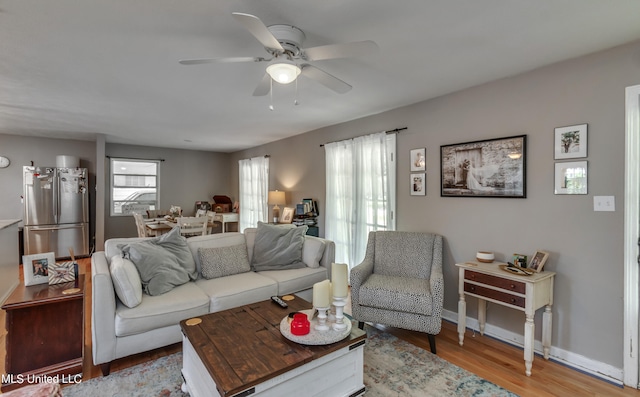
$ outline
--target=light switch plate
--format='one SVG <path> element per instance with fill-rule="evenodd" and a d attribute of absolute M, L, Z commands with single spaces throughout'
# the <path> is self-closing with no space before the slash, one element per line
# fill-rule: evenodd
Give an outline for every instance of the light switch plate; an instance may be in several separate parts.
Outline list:
<path fill-rule="evenodd" d="M 594 196 L 594 211 L 615 211 L 615 196 Z"/>

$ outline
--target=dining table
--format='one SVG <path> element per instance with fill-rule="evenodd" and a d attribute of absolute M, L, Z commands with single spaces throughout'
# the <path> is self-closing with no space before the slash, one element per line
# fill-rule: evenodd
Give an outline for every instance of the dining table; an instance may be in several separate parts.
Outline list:
<path fill-rule="evenodd" d="M 160 218 L 156 219 L 149 219 L 145 222 L 145 226 L 147 230 L 148 235 L 152 237 L 156 237 L 161 235 L 167 233 L 175 227 L 177 227 L 177 220 L 173 219 Z M 214 229 L 216 227 L 215 222 L 209 221 L 207 227 L 209 235 Z"/>

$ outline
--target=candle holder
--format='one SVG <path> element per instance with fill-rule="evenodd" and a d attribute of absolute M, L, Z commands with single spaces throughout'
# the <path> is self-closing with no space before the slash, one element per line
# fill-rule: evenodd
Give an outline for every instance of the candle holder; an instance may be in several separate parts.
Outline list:
<path fill-rule="evenodd" d="M 332 323 L 336 321 L 336 309 L 334 305 L 332 303 L 328 311 L 328 315 L 327 320 L 329 323 Z"/>
<path fill-rule="evenodd" d="M 337 331 L 346 330 L 347 326 L 344 322 L 344 307 L 346 304 L 346 297 L 337 297 L 333 296 L 333 305 L 335 308 L 336 313 L 335 316 L 336 317 L 335 321 L 332 325 L 332 328 Z"/>
<path fill-rule="evenodd" d="M 323 307 L 325 308 L 315 308 L 318 312 L 318 322 L 314 327 L 314 329 L 321 332 L 327 331 L 331 328 L 326 324 L 328 307 Z"/>

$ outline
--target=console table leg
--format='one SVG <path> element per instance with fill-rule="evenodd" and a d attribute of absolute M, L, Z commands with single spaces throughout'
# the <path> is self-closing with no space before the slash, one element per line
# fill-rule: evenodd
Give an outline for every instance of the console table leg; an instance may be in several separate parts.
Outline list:
<path fill-rule="evenodd" d="M 544 359 L 548 360 L 550 351 L 552 330 L 552 312 L 551 305 L 547 305 L 543 314 L 542 342 L 543 348 L 543 353 Z"/>
<path fill-rule="evenodd" d="M 525 373 L 527 376 L 531 376 L 531 372 L 534 355 L 533 351 L 534 349 L 534 329 L 535 327 L 533 319 L 533 314 L 526 314 L 526 320 L 524 330 L 524 351 L 525 369 Z"/>
<path fill-rule="evenodd" d="M 464 294 L 460 294 L 460 299 L 458 305 L 458 323 L 459 345 L 463 347 L 464 336 L 466 329 L 466 304 Z"/>
<path fill-rule="evenodd" d="M 479 331 L 481 335 L 484 335 L 485 326 L 486 322 L 486 301 L 483 299 L 478 299 L 478 313 Z"/>

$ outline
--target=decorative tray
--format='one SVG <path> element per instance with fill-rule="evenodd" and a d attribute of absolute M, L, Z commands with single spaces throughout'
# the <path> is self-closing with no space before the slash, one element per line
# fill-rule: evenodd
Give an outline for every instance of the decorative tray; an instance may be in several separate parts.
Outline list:
<path fill-rule="evenodd" d="M 340 341 L 350 335 L 352 326 L 350 319 L 345 316 L 344 321 L 347 327 L 343 330 L 339 331 L 334 330 L 331 326 L 334 323 L 327 320 L 326 324 L 330 327 L 330 329 L 322 332 L 318 331 L 314 328 L 318 323 L 317 317 L 310 320 L 310 330 L 309 334 L 303 335 L 293 335 L 290 330 L 289 316 L 285 316 L 280 323 L 280 331 L 284 337 L 294 342 L 307 345 L 326 345 Z M 313 315 L 314 309 L 299 311 L 306 314 L 308 318 Z"/>
<path fill-rule="evenodd" d="M 533 270 L 516 266 L 510 266 L 503 264 L 499 265 L 500 270 L 501 269 L 512 274 L 526 276 L 530 276 L 536 272 Z"/>

